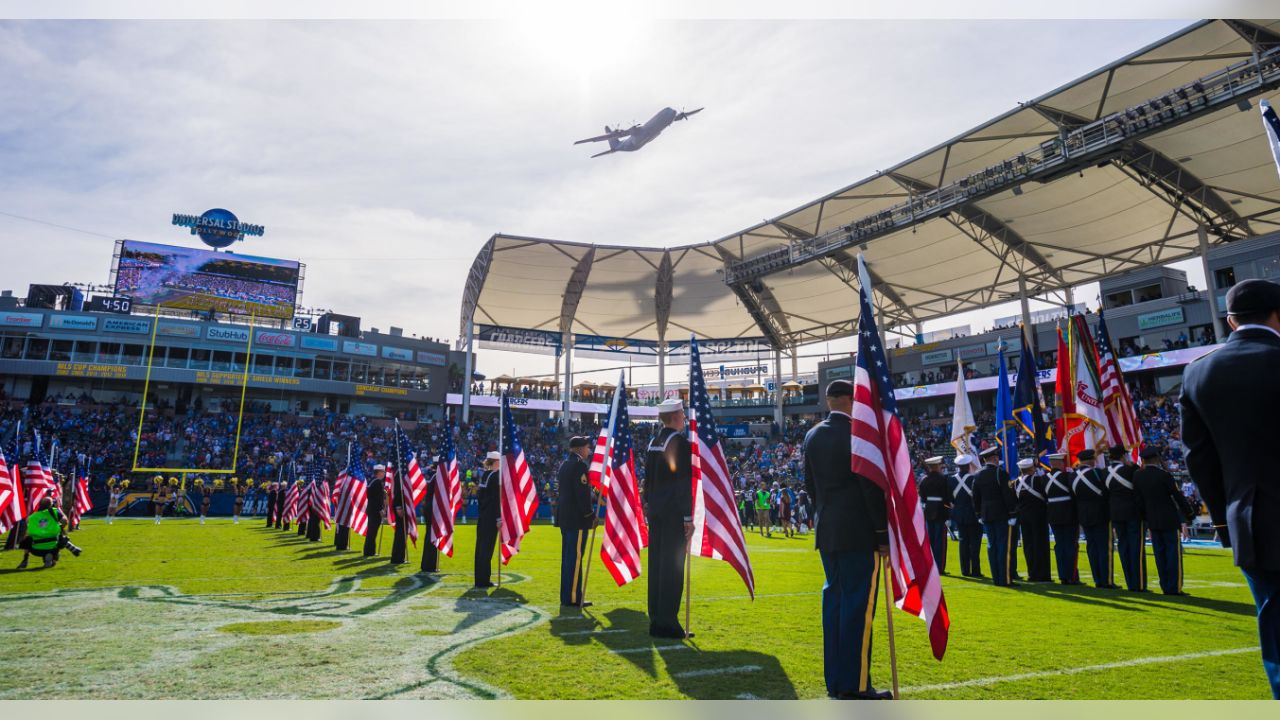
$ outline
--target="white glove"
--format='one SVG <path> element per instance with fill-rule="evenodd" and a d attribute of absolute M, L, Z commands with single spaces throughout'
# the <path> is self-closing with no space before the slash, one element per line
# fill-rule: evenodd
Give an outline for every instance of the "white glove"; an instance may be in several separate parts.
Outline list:
<path fill-rule="evenodd" d="M 1016 525 L 1016 518 L 1012 518 L 1008 520 L 1008 526 L 1012 526 Z"/>

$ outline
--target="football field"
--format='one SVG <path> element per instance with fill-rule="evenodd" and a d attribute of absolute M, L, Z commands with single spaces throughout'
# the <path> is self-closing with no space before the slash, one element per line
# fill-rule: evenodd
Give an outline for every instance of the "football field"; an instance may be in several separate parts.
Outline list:
<path fill-rule="evenodd" d="M 14 571 L 21 553 L 0 555 L 0 699 L 71 698 L 396 698 L 649 699 L 824 698 L 820 613 L 821 566 L 810 535 L 790 539 L 747 536 L 757 581 L 757 598 L 750 601 L 739 578 L 725 563 L 695 558 L 692 567 L 692 641 L 655 640 L 646 635 L 646 577 L 619 590 L 596 558 L 590 573 L 587 611 L 558 607 L 559 530 L 536 525 L 504 573 L 500 590 L 472 591 L 474 525 L 460 525 L 455 558 L 441 558 L 441 574 L 418 575 L 418 553 L 410 548 L 410 564 L 397 567 L 353 552 L 334 552 L 330 531 L 319 544 L 263 526 L 262 520 L 166 520 L 159 527 L 148 520 L 89 521 L 72 538 L 86 550 L 48 570 Z M 905 699 L 1266 699 L 1269 695 L 1259 657 L 1252 599 L 1227 550 L 1188 547 L 1185 556 L 1187 598 L 1027 583 L 1012 590 L 949 575 L 942 580 L 952 620 L 949 650 L 941 663 L 932 659 L 923 622 L 895 611 L 900 680 Z M 872 684 L 890 686 L 882 593 L 875 626 Z M 381 551 L 388 554 L 392 535 L 385 531 Z M 1148 558 L 1152 587 L 1156 586 L 1154 563 Z M 951 542 L 951 568 L 959 565 Z"/>

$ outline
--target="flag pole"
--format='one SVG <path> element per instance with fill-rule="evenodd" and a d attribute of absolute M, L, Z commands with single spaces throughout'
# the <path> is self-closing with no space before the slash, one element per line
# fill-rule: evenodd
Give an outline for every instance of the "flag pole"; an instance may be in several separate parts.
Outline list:
<path fill-rule="evenodd" d="M 593 523 L 590 534 L 589 545 L 587 552 L 586 564 L 584 569 L 582 587 L 582 591 L 580 601 L 585 604 L 587 587 L 591 562 L 594 552 L 594 546 L 598 524 L 598 512 L 599 504 L 598 499 L 593 504 Z"/>
<path fill-rule="evenodd" d="M 503 488 L 502 483 L 502 470 L 505 465 L 504 450 L 503 444 L 504 438 L 505 414 L 507 410 L 507 402 L 506 391 L 503 389 L 500 401 L 498 422 L 499 428 L 498 442 L 499 462 L 499 492 L 500 496 L 499 503 L 499 534 L 498 541 L 501 546 L 501 531 L 503 506 L 502 499 Z M 502 572 L 501 560 L 499 560 L 497 575 L 497 588 L 501 590 Z M 493 558 L 490 554 L 489 562 L 492 568 Z M 501 557 L 501 547 L 499 547 L 499 557 Z"/>
<path fill-rule="evenodd" d="M 686 638 L 690 635 L 691 621 L 691 553 L 692 541 L 691 536 L 686 538 L 685 589 L 685 634 Z"/>
<path fill-rule="evenodd" d="M 884 586 L 884 591 L 886 603 L 886 615 L 893 695 L 894 700 L 899 699 L 899 683 L 893 619 L 892 611 L 894 607 L 890 593 L 891 577 L 889 573 L 888 555 L 881 555 L 882 575 L 885 579 Z"/>
<path fill-rule="evenodd" d="M 583 588 L 580 601 L 585 603 L 587 585 L 594 552 L 594 545 L 599 522 L 598 518 L 599 504 L 602 499 L 602 493 L 598 492 L 592 505 L 593 509 L 592 517 L 593 523 L 591 530 L 585 570 L 583 577 Z M 612 457 L 612 447 L 621 395 L 625 390 L 625 371 L 620 371 L 620 381 L 616 387 L 609 418 L 609 445 L 606 449 L 604 461 L 610 464 Z"/>

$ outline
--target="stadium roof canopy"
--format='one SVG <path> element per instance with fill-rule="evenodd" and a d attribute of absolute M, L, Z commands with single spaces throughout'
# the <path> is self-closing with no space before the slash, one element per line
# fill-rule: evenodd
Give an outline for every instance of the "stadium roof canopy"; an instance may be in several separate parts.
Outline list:
<path fill-rule="evenodd" d="M 857 289 L 855 255 L 861 249 L 872 274 L 877 304 L 888 325 L 904 326 L 1029 295 L 1045 295 L 1135 267 L 1184 259 L 1198 253 L 1201 227 L 1211 245 L 1265 233 L 1280 226 L 1280 181 L 1258 113 L 1248 98 L 1269 95 L 1280 83 L 1280 21 L 1204 20 L 892 167 L 768 221 L 710 243 L 660 249 L 591 245 L 495 234 L 475 259 L 463 298 L 462 321 L 508 326 L 643 340 L 675 339 L 691 331 L 708 338 L 765 336 L 776 348 L 850 335 Z"/>

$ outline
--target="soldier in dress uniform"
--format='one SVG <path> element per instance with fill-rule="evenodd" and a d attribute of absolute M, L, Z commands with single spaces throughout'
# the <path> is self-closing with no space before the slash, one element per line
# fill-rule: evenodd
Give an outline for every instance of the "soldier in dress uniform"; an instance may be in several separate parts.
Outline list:
<path fill-rule="evenodd" d="M 1016 586 L 1011 577 L 1013 548 L 1012 543 L 1013 528 L 1016 524 L 1016 497 L 1013 487 L 1013 481 L 999 464 L 1000 445 L 993 445 L 979 454 L 985 465 L 974 478 L 974 502 L 986 534 L 988 546 L 988 559 L 992 574 L 993 584 L 997 586 Z"/>
<path fill-rule="evenodd" d="M 955 458 L 956 472 L 949 480 L 953 504 L 950 521 L 959 534 L 959 554 L 962 576 L 976 578 L 983 577 L 981 570 L 981 542 L 982 530 L 973 500 L 973 468 L 974 456 L 962 453 Z"/>
<path fill-rule="evenodd" d="M 1050 562 L 1049 531 L 1046 490 L 1048 479 L 1039 469 L 1038 462 L 1032 458 L 1024 458 L 1018 462 L 1020 474 L 1015 483 L 1015 494 L 1017 498 L 1017 514 L 1026 562 L 1029 582 L 1052 582 Z"/>
<path fill-rule="evenodd" d="M 586 556 L 588 533 L 597 524 L 586 460 L 591 455 L 591 444 L 589 438 L 576 436 L 569 440 L 569 455 L 562 463 L 557 471 L 558 499 L 554 525 L 560 528 L 562 539 L 560 602 L 561 606 L 588 607 L 593 603 L 582 601 L 584 565 L 591 560 Z"/>
<path fill-rule="evenodd" d="M 843 699 L 889 699 L 892 694 L 876 690 L 871 684 L 872 631 L 882 557 L 888 554 L 888 531 L 884 492 L 868 478 L 852 473 L 850 440 L 853 385 L 844 379 L 828 383 L 825 393 L 831 411 L 827 419 L 814 426 L 804 439 L 804 472 L 806 488 L 815 502 L 815 543 L 821 557 L 826 582 L 822 591 L 822 613 L 824 652 L 824 676 L 828 697 Z"/>
<path fill-rule="evenodd" d="M 382 521 L 382 516 L 386 499 L 385 486 L 386 468 L 384 464 L 376 464 L 373 468 L 373 478 L 367 482 L 366 506 L 367 526 L 363 554 L 366 558 L 376 556 L 378 551 L 378 536 Z"/>
<path fill-rule="evenodd" d="M 1072 481 L 1072 493 L 1075 498 L 1079 520 L 1085 536 L 1086 550 L 1095 587 L 1106 589 L 1118 589 L 1113 580 L 1111 529 L 1109 502 L 1105 479 L 1102 474 L 1094 465 L 1096 451 L 1086 448 L 1077 454 L 1077 464 Z"/>
<path fill-rule="evenodd" d="M 277 484 L 277 492 L 275 502 L 274 527 L 278 529 L 288 529 L 287 524 L 283 518 L 286 500 L 289 488 L 287 482 L 279 481 Z"/>
<path fill-rule="evenodd" d="M 1152 547 L 1162 592 L 1168 595 L 1187 595 L 1182 589 L 1182 562 L 1181 525 L 1193 516 L 1192 510 L 1184 495 L 1180 492 L 1174 478 L 1164 469 L 1161 448 L 1150 446 L 1142 450 L 1143 467 L 1135 471 L 1132 478 L 1135 501 L 1139 504 L 1152 538 Z"/>
<path fill-rule="evenodd" d="M 479 515 L 477 521 L 477 537 L 474 564 L 475 588 L 489 588 L 495 585 L 491 582 L 492 560 L 501 520 L 500 495 L 500 476 L 499 465 L 502 455 L 496 451 L 490 451 L 486 455 L 481 476 L 477 486 L 477 492 L 479 503 Z"/>
<path fill-rule="evenodd" d="M 267 500 L 265 517 L 266 527 L 272 527 L 276 511 L 276 499 L 280 484 L 276 481 L 270 481 L 266 487 L 266 496 Z"/>
<path fill-rule="evenodd" d="M 1114 530 L 1119 557 L 1126 587 L 1129 591 L 1143 592 L 1147 590 L 1144 531 L 1139 500 L 1136 495 L 1132 480 L 1137 468 L 1130 463 L 1128 453 L 1123 447 L 1118 446 L 1108 449 L 1109 461 L 1106 471 L 1105 483 L 1109 501 L 1109 515 Z"/>
<path fill-rule="evenodd" d="M 1055 560 L 1059 582 L 1064 585 L 1079 585 L 1078 560 L 1079 524 L 1075 501 L 1071 488 L 1072 473 L 1065 469 L 1065 453 L 1047 454 L 1050 469 L 1046 476 L 1047 518 L 1053 535 Z"/>
<path fill-rule="evenodd" d="M 678 398 L 662 402 L 658 407 L 659 420 L 663 426 L 655 435 L 646 450 L 644 499 L 649 526 L 648 612 L 650 620 L 649 634 L 654 637 L 681 639 L 694 636 L 681 626 L 678 617 L 683 591 L 683 577 L 688 541 L 692 533 L 692 467 L 691 446 L 685 434 L 686 417 L 682 402 Z"/>
<path fill-rule="evenodd" d="M 942 472 L 943 458 L 938 456 L 925 459 L 927 474 L 920 483 L 919 492 L 923 505 L 923 512 L 932 553 L 937 567 L 940 574 L 946 574 L 947 548 L 947 537 L 946 523 L 950 516 L 953 500 L 947 477 Z"/>

